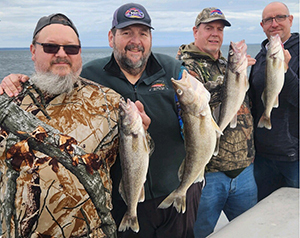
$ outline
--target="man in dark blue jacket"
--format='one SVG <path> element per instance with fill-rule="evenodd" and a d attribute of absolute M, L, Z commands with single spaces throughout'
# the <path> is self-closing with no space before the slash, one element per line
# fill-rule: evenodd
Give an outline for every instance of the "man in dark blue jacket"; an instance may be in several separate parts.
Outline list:
<path fill-rule="evenodd" d="M 152 119 L 148 130 L 155 144 L 155 149 L 149 161 L 149 168 L 145 185 L 145 202 L 138 204 L 138 217 L 140 230 L 137 234 L 130 230 L 119 232 L 118 237 L 154 238 L 177 237 L 194 238 L 193 229 L 202 187 L 202 183 L 194 183 L 187 192 L 187 211 L 183 214 L 176 211 L 174 207 L 163 209 L 157 208 L 161 201 L 179 185 L 179 180 L 177 174 L 180 165 L 185 156 L 184 144 L 178 119 L 175 98 L 175 92 L 172 86 L 171 77 L 178 79 L 183 68 L 182 62 L 163 54 L 155 54 L 151 52 L 152 34 L 151 20 L 145 8 L 138 4 L 130 3 L 123 5 L 115 11 L 112 23 L 112 27 L 108 34 L 109 44 L 113 49 L 113 54 L 109 57 L 94 60 L 84 65 L 81 76 L 85 77 L 113 89 L 124 97 L 129 98 L 133 101 L 140 100 L 144 106 L 146 114 Z M 118 226 L 127 208 L 118 191 L 121 174 L 120 162 L 118 158 L 111 171 L 111 175 L 113 182 L 113 207 L 112 214 Z"/>
<path fill-rule="evenodd" d="M 261 25 L 268 39 L 262 42 L 262 48 L 256 57 L 256 64 L 252 67 L 250 75 L 250 96 L 252 103 L 252 111 L 254 120 L 256 155 L 254 166 L 254 171 L 256 180 L 258 187 L 258 200 L 262 199 L 277 189 L 284 186 L 299 188 L 299 90 L 299 33 L 291 33 L 290 29 L 292 25 L 293 18 L 285 4 L 278 2 L 272 2 L 265 7 L 262 14 L 262 20 Z M 257 127 L 258 122 L 264 110 L 264 107 L 261 98 L 265 83 L 266 52 L 267 53 L 266 45 L 269 41 L 270 36 L 276 35 L 278 33 L 284 46 L 285 65 L 289 66 L 285 74 L 284 85 L 279 95 L 279 108 L 273 108 L 271 116 L 272 130 Z"/>

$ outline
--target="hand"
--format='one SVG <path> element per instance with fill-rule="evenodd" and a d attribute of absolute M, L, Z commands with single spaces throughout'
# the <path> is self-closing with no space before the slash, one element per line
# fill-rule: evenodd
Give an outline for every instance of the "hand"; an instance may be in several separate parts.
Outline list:
<path fill-rule="evenodd" d="M 22 91 L 22 87 L 21 82 L 26 82 L 29 78 L 28 76 L 21 74 L 10 74 L 3 79 L 0 85 L 0 95 L 1 95 L 5 92 L 7 95 L 11 97 L 16 96 Z"/>
<path fill-rule="evenodd" d="M 251 66 L 255 64 L 256 63 L 256 59 L 252 58 L 249 54 L 248 56 L 247 54 L 248 66 Z"/>
<path fill-rule="evenodd" d="M 135 103 L 135 104 L 137 107 L 139 111 L 139 113 L 142 119 L 144 129 L 146 130 L 148 129 L 151 122 L 151 120 L 145 112 L 143 104 L 139 101 L 137 100 Z"/>
<path fill-rule="evenodd" d="M 287 71 L 289 62 L 291 58 L 291 56 L 288 50 L 283 49 L 284 56 L 285 68 L 285 73 Z"/>

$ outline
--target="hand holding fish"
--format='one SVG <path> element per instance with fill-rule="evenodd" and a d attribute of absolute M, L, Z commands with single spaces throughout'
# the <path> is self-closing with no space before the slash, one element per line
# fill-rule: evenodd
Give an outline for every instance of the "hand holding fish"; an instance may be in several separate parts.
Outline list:
<path fill-rule="evenodd" d="M 253 58 L 249 55 L 247 55 L 247 57 L 248 67 L 254 65 L 256 63 L 256 59 Z"/>
<path fill-rule="evenodd" d="M 285 66 L 285 70 L 289 69 L 288 68 L 289 61 L 291 60 L 291 56 L 288 50 L 283 49 L 284 57 Z"/>
<path fill-rule="evenodd" d="M 151 120 L 147 114 L 146 113 L 144 109 L 144 107 L 142 103 L 138 100 L 135 103 L 135 104 L 138 109 L 139 115 L 141 116 L 143 125 L 143 127 L 146 131 L 148 129 L 151 122 Z"/>

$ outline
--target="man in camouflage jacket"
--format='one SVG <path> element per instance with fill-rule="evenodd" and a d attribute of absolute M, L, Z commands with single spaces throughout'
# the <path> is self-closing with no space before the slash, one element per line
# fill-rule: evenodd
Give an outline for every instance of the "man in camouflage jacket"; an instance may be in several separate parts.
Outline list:
<path fill-rule="evenodd" d="M 194 227 L 195 237 L 205 237 L 212 233 L 222 210 L 223 210 L 229 220 L 231 220 L 254 205 L 257 199 L 257 190 L 253 174 L 254 145 L 253 142 L 253 120 L 250 111 L 247 96 L 237 114 L 237 124 L 236 128 L 227 127 L 224 131 L 220 139 L 219 152 L 217 156 L 213 156 L 206 167 L 206 185 L 203 190 L 198 211 L 197 220 Z M 211 94 L 211 98 L 210 105 L 213 113 L 217 110 L 222 101 L 222 91 L 224 84 L 224 77 L 226 69 L 227 61 L 222 55 L 220 49 L 223 39 L 223 30 L 225 26 L 231 26 L 220 9 L 212 8 L 206 8 L 200 13 L 196 19 L 195 27 L 193 28 L 195 40 L 196 41 L 187 45 L 181 45 L 177 55 L 177 59 L 183 60 L 190 74 L 197 78 L 207 89 Z"/>

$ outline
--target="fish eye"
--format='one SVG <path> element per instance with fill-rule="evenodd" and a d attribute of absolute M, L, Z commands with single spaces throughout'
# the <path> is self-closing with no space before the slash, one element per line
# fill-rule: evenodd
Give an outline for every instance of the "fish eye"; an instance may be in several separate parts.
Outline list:
<path fill-rule="evenodd" d="M 176 89 L 178 90 L 176 91 L 178 95 L 182 95 L 183 93 L 184 92 L 180 89 Z"/>
<path fill-rule="evenodd" d="M 233 55 L 234 54 L 233 50 L 230 50 L 229 53 L 229 55 Z"/>

